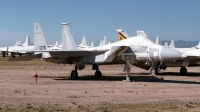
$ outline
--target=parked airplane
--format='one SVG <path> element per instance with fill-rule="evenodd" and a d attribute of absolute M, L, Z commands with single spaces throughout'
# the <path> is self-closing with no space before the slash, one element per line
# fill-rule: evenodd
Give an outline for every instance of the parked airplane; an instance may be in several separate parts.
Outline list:
<path fill-rule="evenodd" d="M 169 61 L 161 62 L 157 68 L 157 69 L 152 71 L 152 65 L 143 63 L 133 63 L 133 65 L 141 68 L 147 70 L 151 70 L 149 71 L 153 74 L 157 74 L 159 70 L 159 69 L 163 69 L 164 70 L 168 67 L 181 67 L 180 72 L 182 74 L 186 74 L 187 72 L 187 71 L 186 67 L 189 66 L 189 67 L 194 66 L 200 66 L 200 52 L 199 54 L 200 50 L 198 49 L 200 45 L 199 43 L 197 46 L 190 48 L 175 48 L 174 49 L 175 45 L 173 40 L 171 43 L 171 46 L 173 49 L 181 52 L 187 56 L 188 57 L 183 60 L 175 61 Z M 137 31 L 137 36 L 140 35 L 146 36 L 145 32 L 143 31 Z M 157 37 L 156 42 L 157 43 L 161 43 L 159 37 Z M 123 38 L 118 36 L 118 38 L 122 40 L 127 38 L 124 36 Z M 169 47 L 168 45 L 167 47 Z"/>
<path fill-rule="evenodd" d="M 182 53 L 178 51 L 165 47 L 156 44 L 150 40 L 146 37 L 142 36 L 137 36 L 113 43 L 91 48 L 78 48 L 76 43 L 68 27 L 68 23 L 62 23 L 62 38 L 65 42 L 62 43 L 64 49 L 58 50 L 46 50 L 47 46 L 45 42 L 46 39 L 41 30 L 39 23 L 35 23 L 34 26 L 35 50 L 31 51 L 30 50 L 22 51 L 17 52 L 34 52 L 34 55 L 29 55 L 21 57 L 8 59 L 11 61 L 25 61 L 33 59 L 37 57 L 42 57 L 46 61 L 57 63 L 62 63 L 75 64 L 75 68 L 71 73 L 71 79 L 78 79 L 78 74 L 77 70 L 85 69 L 85 64 L 91 64 L 93 70 L 96 70 L 95 75 L 96 78 L 101 78 L 102 74 L 99 69 L 99 65 L 108 64 L 122 64 L 126 63 L 124 68 L 127 72 L 126 79 L 130 81 L 130 77 L 129 73 L 131 64 L 136 63 L 140 64 L 141 63 L 153 66 L 152 67 L 152 71 L 157 69 L 161 62 L 169 61 L 182 60 L 187 57 Z M 123 30 L 118 30 L 118 35 L 123 36 Z"/>
<path fill-rule="evenodd" d="M 162 67 L 164 66 L 169 67 L 173 66 L 171 67 L 181 67 L 180 72 L 182 74 L 186 74 L 187 72 L 187 67 L 186 69 L 187 65 L 189 67 L 196 66 L 200 66 L 200 53 L 199 53 L 200 51 L 199 46 L 200 48 L 200 44 L 199 44 L 196 46 L 189 48 L 176 48 L 175 45 L 174 40 L 171 40 L 171 42 L 170 46 L 167 47 L 169 47 L 179 51 L 185 54 L 186 56 L 187 54 L 187 58 L 185 58 L 184 63 L 183 65 L 183 62 L 176 63 L 172 62 L 168 62 L 168 63 L 172 63 L 167 65 L 163 64 Z M 161 40 L 157 38 L 158 43 Z M 167 46 L 166 44 L 165 46 Z"/>
<path fill-rule="evenodd" d="M 25 42 L 25 43 L 21 45 L 19 42 L 16 42 L 15 46 L 3 47 L 0 48 L 1 53 L 2 51 L 2 56 L 5 57 L 6 55 L 7 54 L 13 57 L 15 57 L 16 53 L 14 51 L 18 50 L 16 51 L 21 50 L 33 50 L 34 48 L 34 47 L 32 44 L 31 46 L 30 37 L 27 35 Z M 17 54 L 20 56 L 22 56 L 22 54 L 20 53 Z"/>

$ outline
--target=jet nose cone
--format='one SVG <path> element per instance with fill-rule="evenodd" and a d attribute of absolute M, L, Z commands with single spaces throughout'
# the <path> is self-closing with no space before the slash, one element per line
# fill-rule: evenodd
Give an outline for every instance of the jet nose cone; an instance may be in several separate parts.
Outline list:
<path fill-rule="evenodd" d="M 163 47 L 161 50 L 160 54 L 161 56 L 161 60 L 164 61 L 171 61 L 183 59 L 187 57 L 187 56 L 179 51 L 166 47 Z"/>

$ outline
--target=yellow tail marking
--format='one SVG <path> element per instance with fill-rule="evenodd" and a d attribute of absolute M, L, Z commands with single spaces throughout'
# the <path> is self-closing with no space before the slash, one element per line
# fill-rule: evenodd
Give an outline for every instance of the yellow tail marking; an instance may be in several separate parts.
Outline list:
<path fill-rule="evenodd" d="M 120 33 L 118 33 L 118 38 L 119 40 L 123 40 L 128 39 Z"/>

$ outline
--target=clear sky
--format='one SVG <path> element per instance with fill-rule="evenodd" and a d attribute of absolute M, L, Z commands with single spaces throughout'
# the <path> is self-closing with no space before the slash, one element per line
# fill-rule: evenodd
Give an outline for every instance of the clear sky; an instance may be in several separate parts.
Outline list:
<path fill-rule="evenodd" d="M 30 35 L 33 44 L 33 23 L 36 21 L 40 21 L 41 26 L 49 44 L 53 44 L 57 41 L 61 42 L 61 23 L 66 22 L 70 22 L 69 27 L 74 37 L 77 44 L 80 44 L 83 36 L 86 36 L 88 43 L 94 41 L 96 45 L 98 41 L 102 40 L 104 36 L 107 36 L 108 40 L 112 42 L 118 41 L 117 36 L 116 29 L 123 29 L 131 36 L 136 36 L 136 30 L 144 30 L 148 36 L 151 40 L 155 40 L 158 35 L 163 40 L 172 40 L 170 39 L 178 40 L 195 41 L 200 40 L 200 0 L 0 0 L 0 46 L 14 45 L 15 41 L 20 39 L 22 44 L 24 42 L 26 35 Z"/>

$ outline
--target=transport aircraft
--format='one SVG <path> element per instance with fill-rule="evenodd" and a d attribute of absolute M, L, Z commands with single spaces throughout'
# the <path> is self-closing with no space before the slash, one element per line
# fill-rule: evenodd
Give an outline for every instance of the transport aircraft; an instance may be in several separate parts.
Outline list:
<path fill-rule="evenodd" d="M 30 37 L 27 35 L 24 45 L 23 43 L 21 46 L 20 42 L 16 42 L 15 46 L 3 47 L 0 48 L 1 53 L 2 51 L 2 56 L 5 57 L 7 53 L 10 57 L 11 56 L 14 58 L 16 54 L 17 53 L 12 52 L 18 50 L 34 50 L 34 45 L 32 45 L 30 41 Z M 22 54 L 20 53 L 17 54 L 20 56 L 22 56 Z"/>
<path fill-rule="evenodd" d="M 102 73 L 99 69 L 99 65 L 112 64 L 125 64 L 124 69 L 127 73 L 126 76 L 126 80 L 130 80 L 130 76 L 129 72 L 130 70 L 130 66 L 134 63 L 138 63 L 138 64 L 142 63 L 147 65 L 151 65 L 153 70 L 158 67 L 160 63 L 167 61 L 175 61 L 182 60 L 188 57 L 179 51 L 166 47 L 156 44 L 150 40 L 145 36 L 142 35 L 129 38 L 116 42 L 100 46 L 89 48 L 79 48 L 76 43 L 68 27 L 69 23 L 61 23 L 62 31 L 62 49 L 56 50 L 48 50 L 47 47 L 46 39 L 42 31 L 39 23 L 35 21 L 34 26 L 34 42 L 35 50 L 31 50 L 17 51 L 15 52 L 24 53 L 33 53 L 35 54 L 27 55 L 22 57 L 14 58 L 9 59 L 9 61 L 27 61 L 36 58 L 41 58 L 44 60 L 49 62 L 60 63 L 74 64 L 75 66 L 73 71 L 71 71 L 71 79 L 78 79 L 78 70 L 84 69 L 86 64 L 92 65 L 92 69 L 96 71 L 94 76 L 98 79 L 102 77 Z M 123 30 L 117 30 L 118 34 L 122 36 Z"/>

